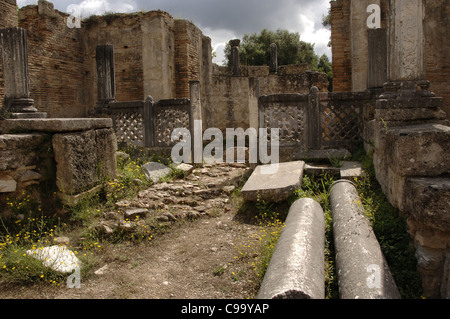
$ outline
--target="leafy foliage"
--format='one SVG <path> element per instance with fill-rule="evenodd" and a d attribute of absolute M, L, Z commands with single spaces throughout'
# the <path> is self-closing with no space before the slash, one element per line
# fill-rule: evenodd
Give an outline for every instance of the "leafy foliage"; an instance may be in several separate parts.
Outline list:
<path fill-rule="evenodd" d="M 327 74 L 330 82 L 332 78 L 332 65 L 328 58 L 325 54 L 319 57 L 314 50 L 314 44 L 309 43 L 302 41 L 298 32 L 291 32 L 281 29 L 274 31 L 263 29 L 260 33 L 246 34 L 244 35 L 239 48 L 240 63 L 244 65 L 253 66 L 270 65 L 270 45 L 274 42 L 277 46 L 277 56 L 279 65 L 308 64 L 312 70 L 323 72 Z M 231 62 L 231 48 L 228 43 L 225 49 L 225 55 L 226 59 L 224 62 L 229 66 Z"/>

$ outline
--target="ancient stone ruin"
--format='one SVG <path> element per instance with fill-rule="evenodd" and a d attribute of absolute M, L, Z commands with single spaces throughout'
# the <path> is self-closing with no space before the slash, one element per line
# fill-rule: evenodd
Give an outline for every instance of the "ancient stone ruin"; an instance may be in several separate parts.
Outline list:
<path fill-rule="evenodd" d="M 304 169 L 315 170 L 305 163 L 305 159 L 330 158 L 344 159 L 361 145 L 373 155 L 377 178 L 387 198 L 407 219 L 427 297 L 448 299 L 450 292 L 450 227 L 448 214 L 450 206 L 450 166 L 448 159 L 450 128 L 448 121 L 448 60 L 443 62 L 447 50 L 430 53 L 430 49 L 440 45 L 433 26 L 441 22 L 438 8 L 449 11 L 450 6 L 437 1 L 405 0 L 356 1 L 342 0 L 330 2 L 333 50 L 334 92 L 328 92 L 328 80 L 325 74 L 311 71 L 307 65 L 278 66 L 276 45 L 271 46 L 271 62 L 269 66 L 251 67 L 239 65 L 239 40 L 231 40 L 232 59 L 230 68 L 211 63 L 211 40 L 189 21 L 178 19 L 163 11 L 95 16 L 81 22 L 80 28 L 67 27 L 68 14 L 55 10 L 50 2 L 39 0 L 38 5 L 26 6 L 17 13 L 15 0 L 0 0 L 0 44 L 2 52 L 0 73 L 0 197 L 16 195 L 34 185 L 54 191 L 62 202 L 71 202 L 98 189 L 100 180 L 117 175 L 116 154 L 118 144 L 129 144 L 169 155 L 176 142 L 171 138 L 174 129 L 186 129 L 199 144 L 208 128 L 217 128 L 225 134 L 230 127 L 234 130 L 230 140 L 241 137 L 236 129 L 246 132 L 279 128 L 279 136 L 268 135 L 268 141 L 279 140 L 280 169 L 271 176 L 260 176 L 262 167 L 255 163 L 250 167 L 256 168 L 242 192 L 246 200 L 255 200 L 259 191 L 264 191 L 274 201 L 285 199 L 294 188 L 300 187 Z M 323 249 L 323 212 L 317 203 L 305 200 L 291 206 L 287 232 L 280 241 L 271 269 L 286 267 L 283 275 L 270 270 L 260 293 L 260 298 L 323 298 L 323 288 L 316 283 L 323 275 L 320 255 Z M 398 293 L 374 239 L 368 247 L 375 255 L 373 264 L 381 263 L 385 272 L 385 291 L 373 293 L 354 289 L 358 284 L 356 275 L 345 279 L 342 298 L 398 298 Z M 377 4 L 381 9 L 379 28 L 369 28 L 367 6 Z M 329 190 L 336 202 L 345 201 L 341 195 L 353 190 L 342 181 Z M 249 162 L 249 142 L 245 142 L 242 152 L 233 146 L 222 154 L 244 154 L 244 164 Z M 356 244 L 352 249 L 345 241 L 339 249 L 352 258 L 356 250 L 367 246 Z M 350 164 L 339 171 L 340 176 L 345 179 L 360 167 Z M 362 221 L 357 227 L 361 234 L 373 235 Z M 358 274 L 340 259 L 343 272 Z M 303 274 L 294 273 L 299 264 L 305 266 Z M 340 214 L 352 213 L 353 206 Z M 434 69 L 442 63 L 442 73 Z M 346 236 L 336 235 L 336 242 Z"/>

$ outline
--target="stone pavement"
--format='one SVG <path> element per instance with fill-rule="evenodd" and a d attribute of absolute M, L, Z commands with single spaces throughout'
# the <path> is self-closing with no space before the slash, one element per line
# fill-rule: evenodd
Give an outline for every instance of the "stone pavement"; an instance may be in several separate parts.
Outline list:
<path fill-rule="evenodd" d="M 247 178 L 251 171 L 245 164 L 218 164 L 208 165 L 193 169 L 191 174 L 187 175 L 184 179 L 178 179 L 168 182 L 156 183 L 147 189 L 142 191 L 133 199 L 120 201 L 115 204 L 115 211 L 106 213 L 99 222 L 99 226 L 107 233 L 112 233 L 116 229 L 133 231 L 136 225 L 133 221 L 136 216 L 144 217 L 152 214 L 159 222 L 172 222 L 185 219 L 196 219 L 205 216 L 212 216 L 225 210 L 230 209 L 229 194 Z"/>

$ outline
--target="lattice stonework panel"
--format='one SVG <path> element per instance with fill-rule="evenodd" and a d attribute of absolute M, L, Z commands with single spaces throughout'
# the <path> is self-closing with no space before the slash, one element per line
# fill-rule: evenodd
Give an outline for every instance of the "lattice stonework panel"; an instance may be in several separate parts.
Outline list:
<path fill-rule="evenodd" d="M 362 120 L 362 110 L 360 107 L 350 106 L 346 105 L 346 106 L 333 105 L 324 107 L 321 111 L 322 139 L 323 144 L 324 143 L 355 142 L 361 140 Z"/>
<path fill-rule="evenodd" d="M 141 112 L 121 112 L 113 114 L 113 120 L 115 125 L 115 129 L 118 143 L 128 143 L 141 146 L 144 144 L 144 134 L 143 136 L 144 129 L 143 118 Z"/>
<path fill-rule="evenodd" d="M 172 146 L 171 135 L 174 130 L 178 128 L 183 128 L 190 129 L 189 122 L 189 115 L 186 111 L 178 109 L 168 108 L 164 108 L 157 112 L 155 116 L 156 116 L 155 127 L 156 145 L 161 146 Z"/>
<path fill-rule="evenodd" d="M 306 116 L 304 108 L 296 105 L 287 105 L 280 103 L 275 103 L 270 107 L 265 109 L 264 114 L 264 127 L 268 128 L 269 139 L 270 141 L 270 128 L 280 128 L 280 146 L 295 145 L 302 145 L 305 143 L 304 138 Z"/>

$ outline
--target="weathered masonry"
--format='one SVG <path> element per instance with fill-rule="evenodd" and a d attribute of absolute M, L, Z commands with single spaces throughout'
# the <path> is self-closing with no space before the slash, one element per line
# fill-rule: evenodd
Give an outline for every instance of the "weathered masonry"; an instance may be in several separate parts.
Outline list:
<path fill-rule="evenodd" d="M 331 2 L 331 13 L 334 79 L 334 88 L 343 91 L 370 91 L 374 97 L 374 108 L 364 124 L 364 135 L 367 148 L 373 150 L 376 176 L 388 200 L 406 219 L 415 245 L 419 271 L 422 275 L 425 296 L 432 298 L 450 298 L 450 293 L 450 224 L 449 220 L 450 202 L 450 167 L 448 159 L 450 142 L 450 128 L 448 120 L 449 68 L 448 55 L 450 48 L 441 40 L 447 37 L 449 25 L 447 21 L 450 8 L 450 1 L 416 0 L 392 0 L 370 1 L 337 0 Z M 370 14 L 367 10 L 368 4 L 377 4 L 380 8 L 379 27 L 374 29 L 368 27 L 367 20 Z"/>
<path fill-rule="evenodd" d="M 88 119 L 80 118 L 48 119 L 46 112 L 39 112 L 34 105 L 34 100 L 30 98 L 28 64 L 28 51 L 26 30 L 16 27 L 0 28 L 0 42 L 2 51 L 3 75 L 5 82 L 5 106 L 1 109 L 0 132 L 0 205 L 4 208 L 5 198 L 11 195 L 17 197 L 26 194 L 36 197 L 44 206 L 55 207 L 51 204 L 57 200 L 55 194 L 64 202 L 72 203 L 84 193 L 94 192 L 102 180 L 115 177 L 117 173 L 115 156 L 117 148 L 116 136 L 112 126 L 112 120 L 107 118 Z M 0 216 L 5 217 L 5 211 L 1 210 Z"/>
<path fill-rule="evenodd" d="M 257 77 L 260 81 L 261 94 L 288 93 L 307 93 L 313 85 L 326 92 L 328 81 L 324 74 L 310 71 L 307 65 L 287 66 L 271 66 L 253 67 L 239 66 L 238 72 L 234 74 L 224 67 L 220 67 L 212 63 L 211 41 L 199 28 L 189 21 L 174 18 L 166 12 L 156 11 L 122 14 L 112 14 L 91 17 L 82 21 L 81 28 L 69 28 L 66 22 L 69 15 L 55 10 L 52 3 L 42 0 L 36 5 L 26 6 L 17 11 L 14 0 L 0 0 L 3 15 L 0 19 L 0 28 L 18 26 L 26 30 L 29 52 L 30 98 L 34 100 L 35 107 L 53 117 L 86 117 L 99 103 L 99 95 L 106 92 L 98 85 L 97 58 L 101 56 L 97 49 L 99 45 L 109 45 L 113 50 L 112 66 L 114 70 L 113 94 L 107 97 L 119 102 L 144 101 L 149 94 L 156 101 L 160 100 L 189 98 L 189 81 L 195 80 L 201 82 L 202 116 L 205 127 L 217 127 L 221 129 L 228 127 L 249 127 L 248 110 L 248 97 L 251 87 L 249 80 Z M 0 108 L 4 99 L 4 83 L 0 79 Z"/>
<path fill-rule="evenodd" d="M 368 66 L 369 57 L 382 57 L 374 66 L 380 71 L 386 72 L 388 65 L 383 62 L 382 58 L 388 47 L 375 39 L 386 39 L 389 21 L 390 0 L 362 0 L 358 1 L 346 0 L 330 1 L 331 10 L 333 70 L 333 87 L 335 91 L 363 91 L 369 88 L 382 87 L 383 81 L 374 81 Z M 423 51 L 424 56 L 423 63 L 425 78 L 431 83 L 430 90 L 443 98 L 443 110 L 450 115 L 450 44 L 445 40 L 450 32 L 450 0 L 423 0 L 424 15 L 423 24 Z M 380 19 L 381 29 L 367 29 L 367 19 L 369 15 L 366 9 L 371 4 L 380 5 L 381 13 Z"/>

